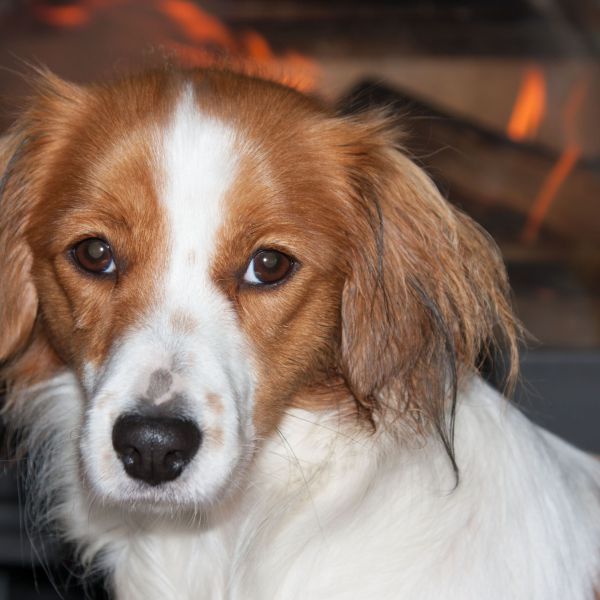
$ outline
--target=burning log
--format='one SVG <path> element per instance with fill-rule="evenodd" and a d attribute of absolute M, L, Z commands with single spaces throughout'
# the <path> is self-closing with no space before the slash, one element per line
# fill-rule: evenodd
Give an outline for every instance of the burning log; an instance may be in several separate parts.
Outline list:
<path fill-rule="evenodd" d="M 409 151 L 427 170 L 453 203 L 463 208 L 492 233 L 504 248 L 517 246 L 516 242 L 532 241 L 538 237 L 543 242 L 559 241 L 599 248 L 600 226 L 598 199 L 600 195 L 600 165 L 582 160 L 573 142 L 568 144 L 561 157 L 542 147 L 531 143 L 521 143 L 457 117 L 381 84 L 367 81 L 354 87 L 339 103 L 342 112 L 354 112 L 368 108 L 382 107 L 404 116 L 410 135 L 406 141 Z"/>

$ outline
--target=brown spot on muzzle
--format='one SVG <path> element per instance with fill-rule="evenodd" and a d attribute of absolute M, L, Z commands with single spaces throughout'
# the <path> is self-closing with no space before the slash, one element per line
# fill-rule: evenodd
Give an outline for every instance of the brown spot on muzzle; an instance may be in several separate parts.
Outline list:
<path fill-rule="evenodd" d="M 173 377 L 171 373 L 164 369 L 159 369 L 151 373 L 150 380 L 146 394 L 149 399 L 154 400 L 160 398 L 168 392 L 173 382 Z"/>
<path fill-rule="evenodd" d="M 208 393 L 206 396 L 206 401 L 209 407 L 214 414 L 218 416 L 222 415 L 224 411 L 224 407 L 222 398 L 218 395 L 214 393 Z"/>
<path fill-rule="evenodd" d="M 198 321 L 190 314 L 182 310 L 178 310 L 171 315 L 170 320 L 171 325 L 175 331 L 185 334 L 191 334 L 198 328 Z"/>

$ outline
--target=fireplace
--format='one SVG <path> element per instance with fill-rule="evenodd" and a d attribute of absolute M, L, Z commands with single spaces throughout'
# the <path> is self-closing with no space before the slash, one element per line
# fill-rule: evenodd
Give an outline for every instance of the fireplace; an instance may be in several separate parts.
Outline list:
<path fill-rule="evenodd" d="M 381 106 L 404 117 L 407 150 L 430 174 L 449 201 L 466 211 L 489 231 L 500 246 L 508 268 L 518 314 L 532 335 L 523 363 L 524 379 L 517 396 L 537 419 L 583 447 L 600 452 L 600 437 L 596 432 L 600 416 L 600 110 L 600 4 L 591 0 L 375 0 L 367 3 L 350 0 L 253 0 L 244 2 L 225 0 L 6 0 L 0 3 L 0 131 L 7 127 L 29 92 L 27 78 L 32 65 L 44 64 L 59 75 L 77 82 L 95 81 L 168 59 L 189 66 L 203 66 L 226 61 L 321 97 L 345 113 Z M 12 486 L 0 483 L 0 497 L 13 498 Z M 0 566 L 0 600 L 2 596 L 2 570 Z"/>
<path fill-rule="evenodd" d="M 514 0 L 498 3 L 488 0 L 449 1 L 304 2 L 257 0 L 250 2 L 171 0 L 12 0 L 0 11 L 0 129 L 7 125 L 27 93 L 28 64 L 46 64 L 61 76 L 80 82 L 96 80 L 140 66 L 155 64 L 167 57 L 186 65 L 207 65 L 226 60 L 324 98 L 348 111 L 381 104 L 405 116 L 408 148 L 451 201 L 480 221 L 500 244 L 510 272 L 518 312 L 535 339 L 546 348 L 588 350 L 600 347 L 600 112 L 599 9 L 590 1 Z"/>

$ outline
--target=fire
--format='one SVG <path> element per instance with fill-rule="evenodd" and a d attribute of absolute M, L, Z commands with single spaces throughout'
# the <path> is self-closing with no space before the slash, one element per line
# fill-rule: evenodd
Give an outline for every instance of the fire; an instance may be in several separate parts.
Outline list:
<path fill-rule="evenodd" d="M 576 164 L 581 154 L 581 149 L 579 145 L 575 143 L 570 143 L 565 148 L 558 160 L 545 179 L 529 212 L 526 224 L 522 233 L 522 240 L 526 243 L 531 243 L 536 240 L 545 217 L 563 183 Z"/>
<path fill-rule="evenodd" d="M 587 80 L 581 80 L 573 86 L 565 103 L 563 111 L 563 125 L 567 143 L 559 158 L 545 179 L 533 203 L 521 236 L 525 243 L 533 243 L 537 238 L 545 217 L 549 210 L 561 187 L 576 165 L 582 153 L 582 149 L 575 139 L 577 134 L 577 116 L 586 97 L 588 84 Z"/>
<path fill-rule="evenodd" d="M 213 44 L 224 49 L 233 50 L 236 44 L 232 35 L 225 25 L 216 18 L 205 11 L 189 0 L 165 0 L 158 3 L 158 9 L 180 28 L 189 41 L 204 45 Z"/>
<path fill-rule="evenodd" d="M 113 5 L 122 4 L 128 0 L 81 0 L 76 3 L 60 5 L 50 3 L 45 0 L 32 1 L 32 10 L 35 17 L 46 24 L 55 27 L 70 28 L 75 29 L 88 25 L 91 21 L 95 12 Z"/>
<path fill-rule="evenodd" d="M 234 32 L 216 17 L 191 0 L 82 0 L 76 4 L 57 6 L 45 0 L 39 0 L 33 4 L 33 13 L 39 20 L 53 27 L 72 28 L 81 28 L 91 24 L 96 13 L 120 4 L 128 4 L 150 13 L 160 20 L 164 26 L 159 31 L 170 32 L 162 34 L 155 41 L 174 53 L 180 62 L 189 67 L 223 64 L 281 82 L 302 91 L 311 91 L 315 89 L 319 76 L 319 69 L 314 61 L 294 51 L 276 53 L 265 38 L 255 31 Z"/>
<path fill-rule="evenodd" d="M 525 71 L 520 89 L 515 102 L 507 128 L 507 136 L 514 141 L 520 141 L 533 138 L 537 132 L 545 114 L 546 106 L 546 85 L 543 71 L 538 67 L 531 67 Z"/>
<path fill-rule="evenodd" d="M 58 5 L 34 4 L 33 9 L 35 16 L 41 21 L 47 24 L 55 27 L 74 28 L 82 27 L 88 23 L 90 19 L 90 12 L 88 7 L 80 5 L 66 5 L 62 6 Z"/>
<path fill-rule="evenodd" d="M 265 38 L 255 31 L 249 30 L 236 35 L 214 16 L 203 10 L 189 0 L 163 0 L 158 3 L 160 11 L 176 25 L 186 42 L 169 39 L 165 40 L 165 45 L 174 51 L 182 62 L 189 66 L 206 66 L 225 60 L 228 64 L 246 71 L 254 72 L 264 77 L 271 78 L 302 91 L 310 91 L 314 89 L 319 76 L 318 68 L 315 62 L 293 51 L 287 51 L 282 56 L 275 53 Z"/>

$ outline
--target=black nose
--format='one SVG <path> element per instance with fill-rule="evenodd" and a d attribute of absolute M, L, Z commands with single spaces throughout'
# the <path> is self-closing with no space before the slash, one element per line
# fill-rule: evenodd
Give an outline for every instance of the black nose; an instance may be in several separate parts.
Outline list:
<path fill-rule="evenodd" d="M 142 480 L 151 485 L 157 485 L 177 478 L 197 452 L 201 442 L 201 432 L 193 422 L 179 418 L 135 415 L 125 415 L 120 417 L 114 425 L 112 437 L 113 446 L 124 466 L 126 472 L 133 478 Z"/>

